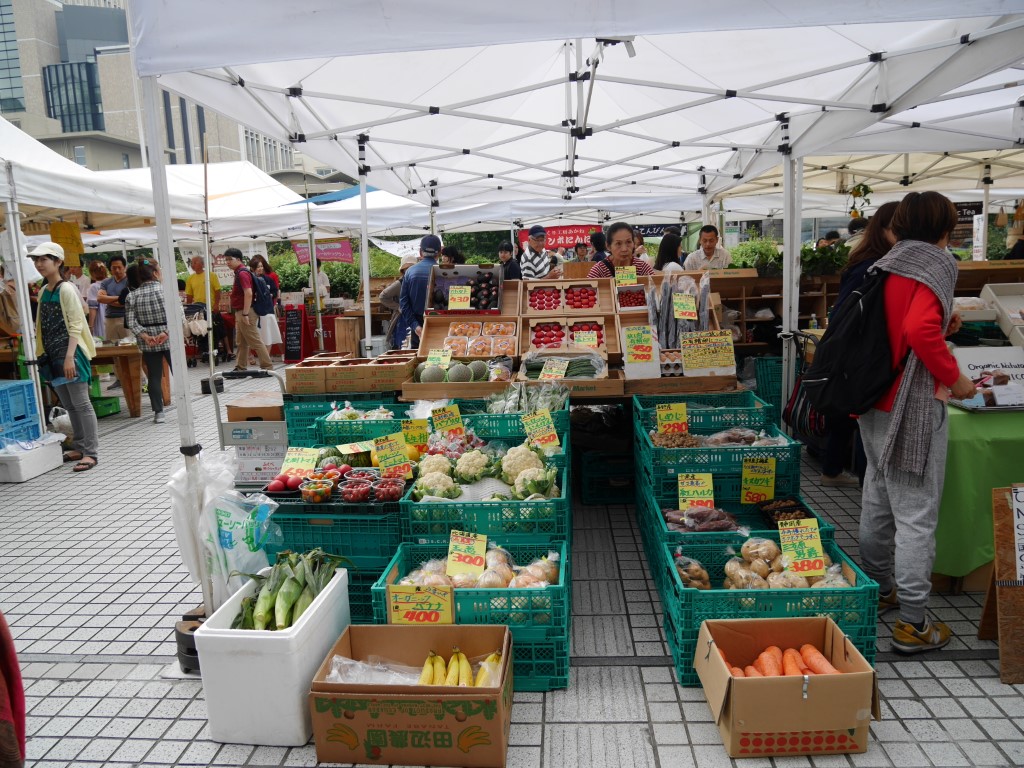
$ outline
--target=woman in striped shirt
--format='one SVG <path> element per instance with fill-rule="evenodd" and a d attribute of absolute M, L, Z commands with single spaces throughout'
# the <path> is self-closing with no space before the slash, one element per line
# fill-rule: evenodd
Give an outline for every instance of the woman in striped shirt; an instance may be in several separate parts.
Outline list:
<path fill-rule="evenodd" d="M 615 276 L 615 269 L 632 265 L 636 267 L 636 275 L 641 276 L 648 276 L 653 275 L 654 271 L 650 263 L 634 256 L 635 249 L 634 245 L 633 230 L 629 224 L 624 222 L 615 222 L 609 228 L 607 234 L 610 256 L 606 259 L 596 263 L 589 271 L 587 278 L 607 278 Z"/>

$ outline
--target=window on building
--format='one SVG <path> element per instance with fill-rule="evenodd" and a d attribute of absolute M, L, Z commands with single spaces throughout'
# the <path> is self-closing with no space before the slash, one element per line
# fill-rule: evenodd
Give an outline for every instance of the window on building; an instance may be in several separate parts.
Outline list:
<path fill-rule="evenodd" d="M 331 175 L 336 172 L 336 169 L 329 167 L 320 167 L 315 170 L 316 175 L 320 177 L 326 177 Z"/>
<path fill-rule="evenodd" d="M 74 161 L 81 166 L 86 166 L 86 149 L 84 145 L 76 145 L 73 150 L 74 156 Z"/>
<path fill-rule="evenodd" d="M 24 92 L 20 67 L 20 60 L 14 23 L 12 0 L 0 0 L 0 112 L 6 113 L 25 112 Z"/>
<path fill-rule="evenodd" d="M 60 120 L 63 132 L 96 131 L 104 131 L 104 124 L 98 74 L 95 63 L 83 62 L 71 62 L 43 67 L 43 74 L 47 113 L 49 117 Z"/>
<path fill-rule="evenodd" d="M 122 153 L 122 167 L 125 169 L 131 169 L 130 157 L 128 153 Z"/>

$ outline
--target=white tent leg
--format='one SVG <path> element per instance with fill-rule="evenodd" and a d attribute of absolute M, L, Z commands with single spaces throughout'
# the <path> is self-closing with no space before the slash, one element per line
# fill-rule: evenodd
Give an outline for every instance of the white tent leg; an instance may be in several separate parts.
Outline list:
<path fill-rule="evenodd" d="M 800 290 L 800 250 L 802 198 L 802 162 L 792 154 L 783 159 L 784 184 L 783 320 L 783 330 L 784 334 L 798 329 Z M 784 336 L 782 360 L 782 402 L 786 401 L 794 386 L 795 346 Z"/>
<path fill-rule="evenodd" d="M 990 193 L 992 181 L 991 174 L 991 165 L 985 165 L 983 183 L 984 187 L 983 192 L 983 196 L 982 213 L 984 225 L 981 232 L 981 261 L 988 261 L 988 228 L 990 200 Z"/>
<path fill-rule="evenodd" d="M 360 263 L 363 283 L 364 311 L 364 331 L 368 351 L 371 343 L 372 329 L 369 256 L 366 170 L 366 159 L 365 142 L 359 141 L 359 161 L 360 169 L 359 173 L 360 195 L 361 228 L 360 241 Z M 434 208 L 431 206 L 431 231 L 434 232 Z"/>
<path fill-rule="evenodd" d="M 168 190 L 161 135 L 159 93 L 155 76 L 142 77 L 142 90 L 146 125 L 145 134 L 148 155 L 155 160 L 150 165 L 158 243 L 158 262 L 161 266 L 162 281 L 168 318 L 168 330 L 172 363 L 172 376 L 182 451 L 191 489 L 196 497 L 197 510 L 200 514 L 203 507 L 203 492 L 199 481 L 198 452 L 200 448 L 196 439 L 193 411 L 190 404 L 184 349 L 183 327 L 174 310 L 179 304 L 172 238 Z M 203 571 L 201 582 L 204 602 L 208 610 L 214 605 L 209 575 Z M 200 557 L 200 567 L 204 568 L 205 558 Z M 199 532 L 197 527 L 194 532 L 198 542 Z M 150 382 L 150 386 L 159 386 L 159 382 Z M 204 552 L 201 544 L 196 551 Z M 216 382 L 210 381 L 211 390 Z"/>

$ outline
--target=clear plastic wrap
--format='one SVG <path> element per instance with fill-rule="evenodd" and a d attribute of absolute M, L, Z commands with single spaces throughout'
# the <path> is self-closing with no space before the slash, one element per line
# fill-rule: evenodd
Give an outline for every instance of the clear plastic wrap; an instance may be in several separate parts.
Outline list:
<path fill-rule="evenodd" d="M 706 590 L 710 590 L 710 579 L 707 571 L 699 561 L 683 555 L 680 549 L 675 552 L 674 563 L 675 567 L 684 587 Z"/>

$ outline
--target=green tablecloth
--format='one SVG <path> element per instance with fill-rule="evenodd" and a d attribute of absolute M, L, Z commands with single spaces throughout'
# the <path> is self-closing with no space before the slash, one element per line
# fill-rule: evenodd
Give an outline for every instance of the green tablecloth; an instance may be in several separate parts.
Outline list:
<path fill-rule="evenodd" d="M 934 572 L 955 577 L 965 576 L 994 558 L 991 493 L 993 488 L 1008 486 L 1015 482 L 1024 482 L 1024 412 L 983 413 L 967 412 L 949 406 L 949 440 L 944 491 L 939 514 Z"/>

